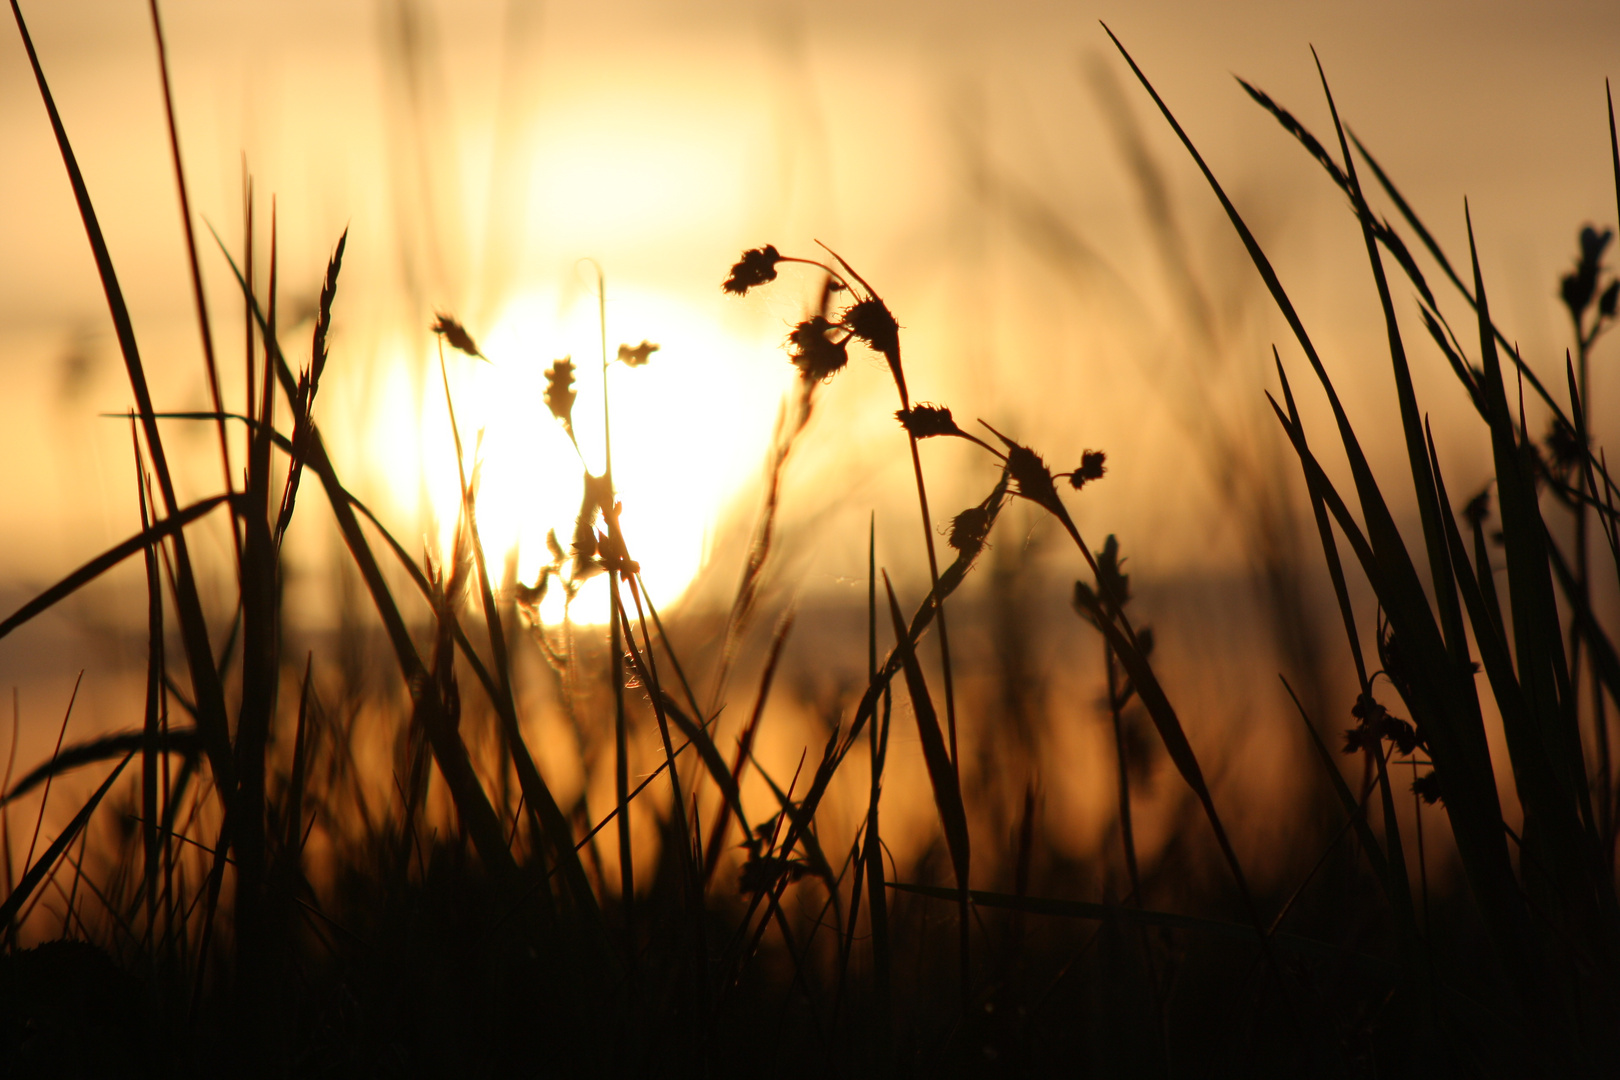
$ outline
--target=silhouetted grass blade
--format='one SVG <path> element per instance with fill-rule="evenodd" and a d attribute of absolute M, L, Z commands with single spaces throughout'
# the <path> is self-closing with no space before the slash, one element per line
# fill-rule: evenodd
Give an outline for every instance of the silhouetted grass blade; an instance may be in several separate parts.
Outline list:
<path fill-rule="evenodd" d="M 109 734 L 64 747 L 49 760 L 26 773 L 15 782 L 10 789 L 0 794 L 0 804 L 8 803 L 28 793 L 51 776 L 58 776 L 77 768 L 141 751 L 149 744 L 145 730 L 129 730 Z M 159 737 L 155 748 L 158 753 L 174 754 L 193 759 L 201 752 L 201 743 L 195 727 L 178 727 Z"/>
<path fill-rule="evenodd" d="M 91 560 L 22 606 L 0 623 L 0 639 L 130 557 L 167 538 L 178 534 L 184 526 L 202 517 L 220 505 L 230 502 L 233 496 L 221 495 L 202 500 L 161 521 Z"/>
<path fill-rule="evenodd" d="M 17 0 L 11 0 L 12 10 L 51 123 L 93 253 L 139 413 L 143 419 L 144 433 L 168 519 L 177 518 L 180 509 L 158 427 L 130 316 L 91 199 L 26 26 Z M 199 724 L 220 791 L 227 794 L 235 787 L 235 767 L 231 748 L 222 686 L 213 660 L 207 629 L 183 531 L 172 533 L 176 597 L 181 635 L 190 669 Z"/>
<path fill-rule="evenodd" d="M 0 925 L 9 926 L 25 902 L 51 871 L 57 861 L 78 836 L 95 810 L 129 762 L 140 751 L 131 749 L 105 779 L 65 828 L 25 873 L 0 907 Z"/>

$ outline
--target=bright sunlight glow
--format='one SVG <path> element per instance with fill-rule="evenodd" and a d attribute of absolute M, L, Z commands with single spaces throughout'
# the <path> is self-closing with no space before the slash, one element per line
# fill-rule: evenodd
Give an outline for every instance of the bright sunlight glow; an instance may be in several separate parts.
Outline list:
<path fill-rule="evenodd" d="M 621 522 L 632 559 L 638 561 L 653 603 L 662 607 L 679 599 L 704 563 L 712 529 L 735 495 L 758 476 L 784 374 L 755 344 L 739 342 L 679 303 L 657 294 L 614 289 L 610 282 L 606 309 L 614 483 L 623 508 Z M 583 490 L 582 465 L 598 476 L 604 470 L 602 344 L 593 271 L 582 265 L 592 290 L 523 293 L 510 300 L 479 343 L 488 364 L 445 348 L 445 364 L 468 471 L 479 462 L 478 525 L 491 575 L 497 582 L 509 552 L 516 550 L 519 581 L 533 585 L 546 562 L 549 529 L 567 552 Z M 420 424 L 422 473 L 442 554 L 450 549 L 458 513 L 458 476 L 436 352 L 432 357 Z M 547 368 L 567 355 L 576 365 L 573 417 L 579 452 L 544 403 Z M 600 575 L 586 583 L 568 613 L 578 623 L 603 623 L 607 617 L 606 585 Z M 645 366 L 630 368 L 615 360 L 620 343 L 634 347 L 646 339 L 660 346 Z M 553 588 L 540 612 L 548 624 L 562 618 L 562 591 Z"/>

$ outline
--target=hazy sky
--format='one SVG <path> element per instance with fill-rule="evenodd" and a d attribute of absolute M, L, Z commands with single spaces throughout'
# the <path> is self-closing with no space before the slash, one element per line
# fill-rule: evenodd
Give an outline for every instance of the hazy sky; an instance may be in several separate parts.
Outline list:
<path fill-rule="evenodd" d="M 1103 441 L 1140 485 L 1175 478 L 1187 420 L 1160 392 L 1191 346 L 1142 225 L 1139 192 L 1100 104 L 1117 96 L 1164 177 L 1193 268 L 1221 318 L 1230 371 L 1205 391 L 1249 408 L 1260 403 L 1270 342 L 1287 344 L 1208 193 L 1098 26 L 1105 19 L 1133 52 L 1252 219 L 1333 359 L 1377 345 L 1378 323 L 1352 223 L 1319 171 L 1235 85 L 1232 73 L 1254 80 L 1326 138 L 1331 132 L 1308 46 L 1317 46 L 1346 121 L 1376 150 L 1455 256 L 1463 253 L 1462 197 L 1469 196 L 1499 310 L 1532 352 L 1556 361 L 1567 335 L 1551 297 L 1581 222 L 1614 220 L 1602 80 L 1620 73 L 1620 6 L 1609 0 L 1559 3 L 593 3 L 173 0 L 162 6 L 195 213 L 240 249 L 243 163 L 255 176 L 261 227 L 276 194 L 284 288 L 295 318 L 311 301 L 328 250 L 345 225 L 351 237 L 339 307 L 340 368 L 327 401 L 329 428 L 409 435 L 438 416 L 425 394 L 431 312 L 448 308 L 524 357 L 529 378 L 487 394 L 530 393 L 538 360 L 596 349 L 579 258 L 596 258 L 609 274 L 611 336 L 665 340 L 667 364 L 730 392 L 671 410 L 721 409 L 720 426 L 684 416 L 691 441 L 718 501 L 753 472 L 790 370 L 776 350 L 805 283 L 738 304 L 714 288 L 739 249 L 768 241 L 802 252 L 825 240 L 881 286 L 907 327 L 921 396 L 976 403 L 1064 457 Z M 39 508 L 46 535 L 111 538 L 127 531 L 127 439 L 94 416 L 129 401 L 77 215 L 17 36 L 0 41 L 0 303 L 0 452 L 50 463 L 6 477 L 7 499 Z M 199 367 L 146 5 L 136 0 L 23 4 L 96 201 L 160 390 L 174 407 L 200 405 Z M 865 418 L 840 433 L 845 452 L 807 455 L 805 483 L 849 491 L 849 455 L 889 436 L 881 371 L 859 364 L 835 389 Z M 365 435 L 346 453 L 405 514 L 422 490 L 400 444 Z M 204 259 L 221 334 L 239 335 L 228 278 L 206 232 Z M 28 514 L 0 524 L 0 550 L 37 552 L 42 527 Z M 1124 479 L 1095 503 L 1112 524 L 1136 514 Z M 1352 362 L 1345 377 L 1372 412 L 1388 403 Z M 199 450 L 198 493 L 218 473 Z M 1137 531 L 1171 537 L 1163 522 L 1141 521 Z"/>

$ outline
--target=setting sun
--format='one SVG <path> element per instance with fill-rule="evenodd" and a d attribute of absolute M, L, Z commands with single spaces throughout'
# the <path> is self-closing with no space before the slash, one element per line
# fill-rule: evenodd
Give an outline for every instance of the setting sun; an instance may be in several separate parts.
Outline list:
<path fill-rule="evenodd" d="M 757 474 L 787 365 L 772 365 L 756 344 L 739 341 L 674 299 L 610 286 L 607 307 L 609 401 L 615 486 L 630 554 L 639 562 L 654 603 L 663 606 L 678 599 L 704 563 L 712 529 L 740 489 Z M 479 463 L 478 509 L 480 534 L 492 567 L 517 550 L 519 580 L 532 584 L 547 561 L 547 531 L 567 549 L 582 496 L 582 467 L 599 476 L 604 468 L 601 332 L 592 270 L 583 263 L 571 289 L 522 293 L 508 302 L 478 344 L 488 363 L 445 349 L 450 389 L 469 471 Z M 449 549 L 457 516 L 457 470 L 440 379 L 427 382 L 418 431 L 403 439 L 385 435 L 391 456 L 411 453 L 408 441 L 419 441 L 422 473 L 441 552 Z M 573 358 L 577 398 L 572 411 L 578 451 L 544 403 L 546 369 L 563 357 Z M 606 594 L 599 582 L 590 581 L 572 604 L 570 618 L 587 624 L 606 620 Z M 620 342 L 634 346 L 644 341 L 658 345 L 646 364 L 631 368 L 615 359 Z M 548 622 L 562 616 L 560 593 L 542 608 Z"/>

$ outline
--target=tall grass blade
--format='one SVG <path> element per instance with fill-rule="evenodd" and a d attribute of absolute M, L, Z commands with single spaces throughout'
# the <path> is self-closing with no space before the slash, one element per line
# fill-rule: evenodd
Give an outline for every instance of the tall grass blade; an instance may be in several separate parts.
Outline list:
<path fill-rule="evenodd" d="M 1355 165 L 1326 77 L 1317 58 L 1317 70 L 1329 106 L 1344 162 L 1348 189 L 1359 219 L 1385 323 L 1403 431 L 1430 564 L 1430 582 L 1438 605 L 1441 628 L 1453 664 L 1458 672 L 1470 670 L 1471 664 L 1441 519 L 1450 512 L 1435 496 L 1435 477 L 1425 445 L 1423 426 L 1390 289 L 1378 251 L 1376 221 L 1361 192 Z M 1463 695 L 1466 704 L 1471 695 Z"/>
<path fill-rule="evenodd" d="M 154 932 L 156 910 L 158 864 L 161 850 L 158 823 L 159 728 L 162 718 L 164 662 L 164 629 L 161 570 L 156 551 L 148 546 L 144 552 L 148 607 L 148 635 L 146 685 L 144 706 L 141 787 L 143 826 L 143 877 L 148 935 Z M 138 501 L 143 531 L 150 528 L 149 481 L 140 453 L 138 437 L 132 417 L 131 435 L 135 456 Z"/>
<path fill-rule="evenodd" d="M 884 579 L 891 619 L 910 696 L 924 758 L 947 843 L 958 888 L 959 914 L 959 946 L 964 1010 L 971 994 L 970 922 L 968 899 L 970 884 L 970 842 L 965 809 L 954 762 L 946 746 L 920 665 L 907 637 L 905 623 L 886 571 Z"/>
<path fill-rule="evenodd" d="M 1420 722 L 1428 725 L 1429 740 L 1462 860 L 1504 962 L 1522 987 L 1531 982 L 1523 950 L 1526 914 L 1501 828 L 1502 816 L 1477 703 L 1454 664 L 1424 596 L 1423 588 L 1323 364 L 1267 257 L 1181 126 L 1116 37 L 1114 41 L 1210 185 L 1321 382 L 1333 411 L 1358 490 L 1378 568 L 1376 589 L 1417 678 L 1412 682 L 1417 700 L 1409 702 Z"/>
<path fill-rule="evenodd" d="M 457 810 L 486 866 L 499 878 L 516 871 L 500 822 L 478 780 L 464 742 L 446 717 L 443 703 L 426 693 L 416 695 L 412 722 L 421 724 Z M 345 543 L 380 617 L 406 685 L 414 689 L 429 685 L 429 672 L 423 662 L 355 514 L 354 501 L 337 476 L 317 425 L 310 425 L 305 465 L 319 477 Z M 239 268 L 216 233 L 215 238 L 231 268 L 257 325 L 263 330 L 267 324 Z M 271 342 L 274 370 L 288 399 L 296 401 L 297 383 L 281 351 Z"/>
<path fill-rule="evenodd" d="M 186 245 L 192 294 L 204 356 L 205 370 L 212 404 L 216 414 L 223 414 L 224 408 L 209 314 L 202 279 L 188 190 L 183 166 L 173 99 L 165 38 L 163 33 L 157 0 L 149 0 L 149 5 L 164 101 L 168 138 L 176 184 Z M 222 415 L 215 418 L 226 494 L 233 491 L 235 482 L 230 458 L 229 443 Z"/>
<path fill-rule="evenodd" d="M 737 795 L 746 764 L 751 758 L 752 745 L 757 734 L 786 642 L 794 623 L 794 613 L 790 610 L 779 622 L 773 634 L 749 719 L 740 736 L 731 768 L 726 770 L 716 751 L 715 758 L 722 766 L 718 772 L 710 765 L 710 771 L 725 796 L 708 837 L 706 862 L 702 873 L 705 884 L 712 878 L 718 863 L 730 817 L 734 812 L 745 836 L 750 836 L 752 831 Z M 700 743 L 699 750 L 708 762 L 708 756 Z"/>
<path fill-rule="evenodd" d="M 118 758 L 131 752 L 141 752 L 147 744 L 147 734 L 143 728 L 111 733 L 60 748 L 50 759 L 26 773 L 0 795 L 0 805 L 8 804 L 32 791 L 50 778 L 87 765 Z M 193 760 L 201 753 L 201 741 L 194 727 L 171 728 L 166 735 L 160 735 L 157 750 L 161 755 L 173 754 Z"/>
<path fill-rule="evenodd" d="M 497 682 L 491 697 L 499 720 L 502 738 L 514 765 L 525 802 L 561 866 L 568 885 L 602 963 L 609 961 L 596 901 L 574 849 L 572 833 L 522 738 L 510 673 L 509 654 L 503 626 L 488 573 L 487 562 L 478 530 L 474 492 L 467 480 L 460 435 L 441 349 L 441 370 L 457 460 L 461 500 Z M 542 885 L 537 894 L 548 922 L 556 924 L 550 887 Z M 447 607 L 446 615 L 454 623 L 454 613 Z"/>
<path fill-rule="evenodd" d="M 158 427 L 130 316 L 91 200 L 17 1 L 11 0 L 11 7 L 50 120 L 92 250 L 138 410 L 143 420 L 144 434 L 168 517 L 174 519 L 179 514 L 179 504 Z M 223 794 L 234 790 L 235 775 L 222 686 L 213 661 L 206 624 L 183 532 L 173 532 L 175 586 L 180 630 L 190 670 L 200 729 L 207 743 L 211 766 Z"/>
<path fill-rule="evenodd" d="M 1457 290 L 1477 313 L 1478 305 L 1475 293 L 1469 290 L 1431 234 L 1385 171 L 1357 137 L 1351 132 L 1350 138 L 1386 193 Z M 1524 362 L 1517 349 L 1493 323 L 1490 330 L 1496 342 L 1509 356 L 1517 370 L 1556 417 L 1566 419 L 1562 407 L 1546 388 L 1532 369 Z"/>
<path fill-rule="evenodd" d="M 1212 827 L 1226 863 L 1251 918 L 1263 930 L 1264 925 L 1238 858 L 1213 802 L 1212 796 L 1179 718 L 1146 659 L 1136 645 L 1103 609 L 1095 593 L 1089 595 L 1076 590 L 1076 599 L 1089 606 L 1089 613 L 1115 652 L 1136 690 L 1139 699 L 1151 718 L 1174 766 L 1197 798 Z"/>
<path fill-rule="evenodd" d="M 221 495 L 201 500 L 162 520 L 86 563 L 26 603 L 0 622 L 0 639 L 4 637 L 138 552 L 148 550 L 166 538 L 178 535 L 184 526 L 204 516 L 221 505 L 230 503 L 235 496 Z"/>
<path fill-rule="evenodd" d="M 63 830 L 41 855 L 38 861 L 32 864 L 0 906 L 0 925 L 9 926 L 37 887 L 45 880 L 57 861 L 78 836 L 103 798 L 128 764 L 137 754 L 138 750 L 130 750 Z"/>
<path fill-rule="evenodd" d="M 1559 865 L 1583 877 L 1586 868 L 1580 866 L 1581 841 L 1574 833 L 1583 822 L 1589 832 L 1594 825 L 1574 714 L 1565 710 L 1569 692 L 1560 620 L 1551 581 L 1545 525 L 1540 513 L 1535 481 L 1515 433 L 1490 320 L 1489 308 L 1469 218 L 1468 227 L 1475 282 L 1484 377 L 1481 384 L 1490 410 L 1489 422 L 1509 583 L 1511 617 L 1519 678 L 1551 776 L 1557 786 L 1554 801 L 1525 808 L 1542 817 L 1540 825 L 1558 855 Z"/>
<path fill-rule="evenodd" d="M 1395 872 L 1373 833 L 1362 806 L 1343 778 L 1331 750 L 1327 747 L 1291 685 L 1283 677 L 1282 682 L 1297 710 L 1315 751 L 1322 762 L 1349 821 L 1353 823 L 1373 871 L 1393 903 L 1398 905 L 1401 888 L 1394 880 Z"/>

